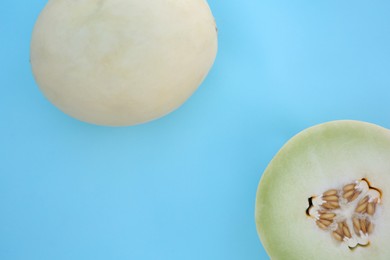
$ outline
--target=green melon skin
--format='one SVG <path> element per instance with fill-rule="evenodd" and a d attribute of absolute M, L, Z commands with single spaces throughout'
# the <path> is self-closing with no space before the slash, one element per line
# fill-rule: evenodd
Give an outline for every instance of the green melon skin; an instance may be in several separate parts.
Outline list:
<path fill-rule="evenodd" d="M 287 142 L 274 158 L 264 172 L 258 187 L 255 210 L 255 217 L 258 234 L 263 245 L 271 259 L 286 259 L 290 260 L 321 259 L 381 259 L 386 260 L 390 259 L 390 205 L 389 201 L 390 187 L 390 131 L 374 124 L 356 121 L 334 121 L 312 127 L 300 133 Z M 366 177 L 372 185 L 382 190 L 382 202 L 375 215 L 375 230 L 370 236 L 370 245 L 366 247 L 358 247 L 352 250 L 333 239 L 329 233 L 318 228 L 315 223 L 305 212 L 308 207 L 308 198 L 332 188 L 339 188 L 346 184 Z"/>

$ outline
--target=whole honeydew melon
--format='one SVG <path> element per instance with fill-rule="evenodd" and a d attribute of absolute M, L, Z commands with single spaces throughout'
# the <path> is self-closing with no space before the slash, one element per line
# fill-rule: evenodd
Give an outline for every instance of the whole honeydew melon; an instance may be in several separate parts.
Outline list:
<path fill-rule="evenodd" d="M 390 259 L 390 130 L 371 124 L 355 121 L 335 121 L 316 126 L 303 131 L 291 139 L 277 154 L 264 172 L 258 188 L 255 215 L 258 232 L 264 246 L 271 259 L 301 260 L 310 259 L 332 259 L 336 260 L 353 259 Z"/>
<path fill-rule="evenodd" d="M 36 81 L 46 97 L 62 111 L 80 120 L 96 124 L 117 126 L 138 124 L 160 117 L 174 110 L 190 97 L 206 76 L 214 61 L 217 50 L 217 35 L 215 22 L 206 0 L 50 0 L 38 18 L 33 33 L 31 47 L 31 62 Z"/>

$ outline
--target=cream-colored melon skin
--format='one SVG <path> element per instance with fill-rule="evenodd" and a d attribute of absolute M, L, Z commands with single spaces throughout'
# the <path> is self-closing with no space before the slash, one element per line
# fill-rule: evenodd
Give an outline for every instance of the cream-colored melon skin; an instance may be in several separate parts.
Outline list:
<path fill-rule="evenodd" d="M 217 35 L 215 22 L 206 0 L 50 0 L 38 18 L 33 33 L 31 47 L 31 63 L 35 78 L 44 95 L 55 105 L 64 112 L 80 120 L 100 125 L 121 126 L 139 124 L 163 116 L 177 108 L 188 99 L 201 83 L 212 66 L 217 52 Z"/>
<path fill-rule="evenodd" d="M 390 130 L 372 124 L 355 121 L 335 121 L 312 127 L 303 131 L 294 137 L 278 152 L 269 165 L 263 175 L 258 188 L 257 194 L 255 214 L 257 229 L 262 243 L 271 259 L 292 260 L 319 260 L 369 259 L 390 260 Z M 370 236 L 370 245 L 366 247 L 358 247 L 352 250 L 332 238 L 330 233 L 319 229 L 312 219 L 306 216 L 305 212 L 308 207 L 308 198 L 334 188 L 341 188 L 343 185 L 362 178 L 367 178 L 373 186 L 380 188 L 383 192 L 382 205 L 378 208 L 375 218 L 375 230 Z"/>

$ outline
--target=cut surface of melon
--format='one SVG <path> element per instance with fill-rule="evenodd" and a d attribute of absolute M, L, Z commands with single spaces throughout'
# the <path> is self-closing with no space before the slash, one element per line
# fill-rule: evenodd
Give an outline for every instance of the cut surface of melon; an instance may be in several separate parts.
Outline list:
<path fill-rule="evenodd" d="M 265 171 L 258 186 L 255 214 L 257 229 L 261 240 L 269 256 L 274 259 L 390 259 L 390 205 L 388 197 L 390 190 L 390 131 L 377 125 L 356 121 L 334 121 L 312 127 L 296 135 L 278 152 Z"/>
<path fill-rule="evenodd" d="M 100 125 L 118 126 L 139 124 L 163 116 L 177 108 L 190 97 L 202 82 L 213 64 L 217 51 L 217 34 L 215 21 L 206 0 L 50 0 L 38 18 L 33 32 L 31 46 L 31 64 L 36 81 L 46 97 L 62 111 L 80 120 Z"/>

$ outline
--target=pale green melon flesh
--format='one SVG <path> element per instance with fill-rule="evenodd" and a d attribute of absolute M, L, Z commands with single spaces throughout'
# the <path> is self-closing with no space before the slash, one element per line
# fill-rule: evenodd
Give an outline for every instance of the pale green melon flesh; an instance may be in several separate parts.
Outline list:
<path fill-rule="evenodd" d="M 267 252 L 272 259 L 390 259 L 390 204 L 388 198 L 390 190 L 390 130 L 371 124 L 355 121 L 334 121 L 310 128 L 302 132 L 293 138 L 282 148 L 271 162 L 264 173 L 258 188 L 255 213 L 257 228 L 260 238 Z M 318 228 L 313 220 L 305 214 L 308 207 L 308 198 L 324 191 L 342 186 L 363 178 L 368 179 L 372 185 L 382 190 L 382 202 L 375 216 L 375 228 L 370 237 L 370 245 L 366 247 L 357 247 L 353 250 L 332 238 L 330 234 Z"/>

